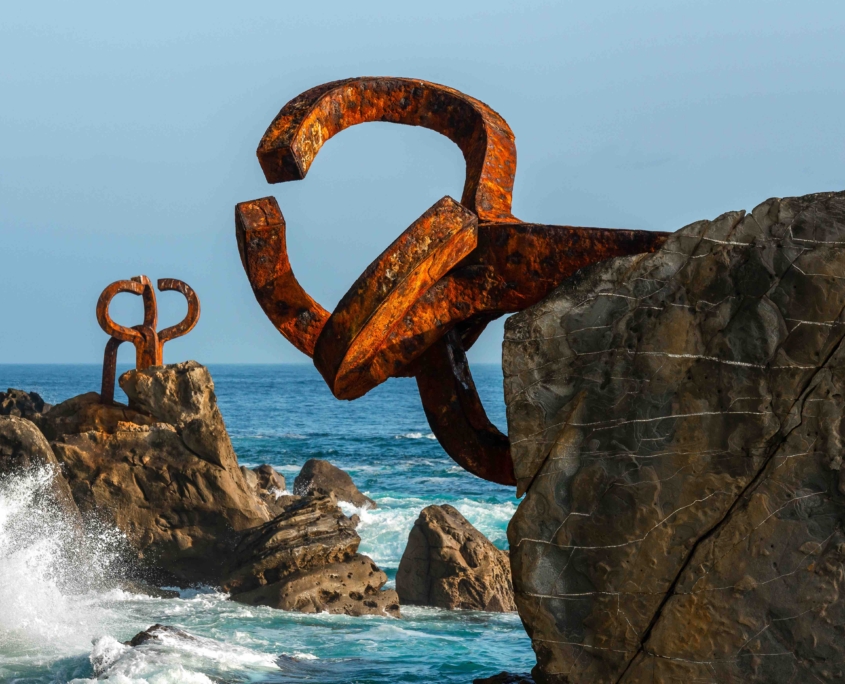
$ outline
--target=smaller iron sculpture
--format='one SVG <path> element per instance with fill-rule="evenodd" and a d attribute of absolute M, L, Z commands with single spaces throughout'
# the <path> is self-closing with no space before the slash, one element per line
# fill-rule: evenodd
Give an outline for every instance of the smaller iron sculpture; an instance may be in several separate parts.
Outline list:
<path fill-rule="evenodd" d="M 180 291 L 188 302 L 188 313 L 180 323 L 156 332 L 158 314 L 155 292 L 149 277 L 142 275 L 126 280 L 116 281 L 105 288 L 99 298 L 96 309 L 98 323 L 105 332 L 111 336 L 105 347 L 101 390 L 101 403 L 108 405 L 114 404 L 114 390 L 118 347 L 124 342 L 132 342 L 136 350 L 136 369 L 142 370 L 152 366 L 161 365 L 163 361 L 163 346 L 166 342 L 189 333 L 197 324 L 200 314 L 199 299 L 191 287 L 182 281 L 169 278 L 158 280 L 157 286 L 160 291 Z M 113 322 L 109 314 L 109 306 L 113 298 L 122 291 L 142 296 L 144 305 L 144 323 L 129 328 Z"/>

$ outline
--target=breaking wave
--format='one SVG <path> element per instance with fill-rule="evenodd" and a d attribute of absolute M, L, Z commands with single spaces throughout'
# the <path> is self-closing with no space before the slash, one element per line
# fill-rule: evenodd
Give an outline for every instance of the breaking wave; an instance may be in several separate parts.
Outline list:
<path fill-rule="evenodd" d="M 433 502 L 415 498 L 402 498 L 383 497 L 375 499 L 379 508 L 357 507 L 344 501 L 339 504 L 346 515 L 359 514 L 360 522 L 357 531 L 361 538 L 360 552 L 370 556 L 383 569 L 396 569 L 407 544 L 408 536 L 421 510 Z M 506 532 L 507 526 L 516 509 L 516 502 L 483 503 L 468 499 L 441 502 L 452 504 L 474 526 L 498 547 L 504 549 L 508 548 Z"/>

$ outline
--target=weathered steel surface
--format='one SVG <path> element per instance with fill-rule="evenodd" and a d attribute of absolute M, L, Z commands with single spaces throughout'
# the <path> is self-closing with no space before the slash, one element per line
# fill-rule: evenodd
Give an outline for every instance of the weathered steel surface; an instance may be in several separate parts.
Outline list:
<path fill-rule="evenodd" d="M 531 224 L 518 221 L 510 211 L 516 163 L 514 136 L 504 119 L 486 105 L 453 89 L 424 81 L 394 78 L 358 78 L 334 82 L 311 89 L 285 105 L 263 136 L 256 154 L 269 183 L 303 179 L 318 151 L 329 138 L 350 126 L 370 121 L 385 121 L 426 127 L 448 136 L 461 148 L 468 166 L 461 204 L 446 196 L 415 222 L 365 270 L 331 314 L 305 292 L 294 276 L 286 253 L 284 217 L 273 197 L 242 203 L 236 206 L 236 231 L 242 262 L 260 305 L 280 332 L 313 360 L 336 397 L 354 400 L 390 377 L 415 376 L 432 431 L 452 458 L 479 477 L 505 484 L 515 484 L 507 438 L 489 422 L 474 386 L 465 353 L 490 320 L 537 303 L 577 270 L 612 257 L 654 251 L 666 240 L 666 233 Z"/>
<path fill-rule="evenodd" d="M 179 291 L 186 297 L 188 310 L 182 322 L 156 332 L 158 314 L 155 292 L 148 277 L 142 275 L 126 280 L 116 281 L 105 288 L 99 298 L 96 309 L 97 320 L 104 331 L 111 336 L 105 348 L 101 390 L 101 403 L 112 404 L 114 400 L 114 389 L 118 347 L 124 342 L 131 342 L 136 348 L 136 368 L 140 370 L 163 363 L 163 345 L 168 341 L 186 334 L 194 328 L 199 318 L 200 312 L 199 300 L 192 288 L 182 281 L 174 279 L 159 279 L 157 283 L 159 291 Z M 122 291 L 142 296 L 144 307 L 144 319 L 142 324 L 129 328 L 113 322 L 109 314 L 109 306 L 113 298 Z"/>

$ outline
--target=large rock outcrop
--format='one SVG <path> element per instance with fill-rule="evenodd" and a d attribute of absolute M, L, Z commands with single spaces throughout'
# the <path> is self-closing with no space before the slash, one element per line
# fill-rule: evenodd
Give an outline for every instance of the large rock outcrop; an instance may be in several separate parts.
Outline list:
<path fill-rule="evenodd" d="M 319 612 L 341 613 L 354 616 L 368 614 L 399 616 L 399 601 L 395 590 L 381 590 L 388 578 L 370 558 L 356 553 L 361 539 L 355 531 L 354 521 L 346 517 L 331 498 L 285 496 L 283 513 L 271 521 L 246 533 L 232 553 L 223 587 L 238 601 L 253 605 L 262 605 L 308 613 Z"/>
<path fill-rule="evenodd" d="M 507 553 L 498 549 L 465 519 L 461 513 L 451 505 L 431 505 L 422 510 L 409 535 L 408 543 L 401 559 L 396 578 L 397 591 L 402 604 L 433 606 L 448 609 L 464 609 L 497 612 L 516 611 Z"/>
<path fill-rule="evenodd" d="M 697 681 L 786 683 L 836 680 L 845 673 L 842 641 L 845 607 L 839 596 L 845 588 L 845 422 L 845 193 L 768 200 L 749 213 L 734 212 L 681 229 L 657 253 L 607 261 L 575 276 L 542 302 L 508 320 L 503 354 L 509 429 L 520 493 L 527 493 L 509 527 L 516 601 L 539 660 L 533 674 L 538 682 L 621 683 Z"/>
<path fill-rule="evenodd" d="M 245 482 L 214 398 L 212 381 L 207 369 L 194 362 L 127 372 L 120 379 L 121 385 L 132 399 L 134 408 L 101 405 L 95 393 L 76 397 L 53 408 L 41 421 L 82 513 L 101 516 L 124 532 L 144 564 L 164 574 L 161 578 L 182 584 L 201 582 L 216 584 L 222 575 L 224 562 L 244 531 L 268 521 L 272 514 Z"/>
<path fill-rule="evenodd" d="M 358 554 L 357 516 L 345 517 L 335 498 L 322 495 L 318 486 L 308 488 L 307 497 L 285 494 L 285 479 L 268 464 L 250 470 L 239 466 L 214 396 L 214 387 L 208 370 L 194 361 L 126 373 L 119 379 L 132 405 L 103 405 L 95 392 L 74 397 L 43 414 L 32 414 L 44 434 L 30 420 L 0 416 L 0 473 L 49 466 L 55 473 L 56 496 L 82 521 L 103 519 L 125 533 L 129 547 L 141 562 L 139 575 L 182 585 L 206 583 L 226 588 L 237 601 L 305 612 L 325 611 L 353 615 L 400 615 L 396 591 L 381 589 L 388 579 L 369 557 Z M 332 466 L 314 471 L 332 476 L 321 478 L 308 471 L 308 482 L 341 483 L 341 498 L 357 490 L 347 474 Z M 15 394 L 16 407 L 33 403 L 24 392 Z M 132 591 L 137 581 L 123 584 Z"/>
<path fill-rule="evenodd" d="M 308 459 L 294 481 L 294 494 L 301 496 L 315 495 L 332 497 L 338 501 L 348 502 L 359 508 L 377 509 L 377 503 L 360 492 L 352 480 L 349 474 L 327 461 L 320 459 Z"/>

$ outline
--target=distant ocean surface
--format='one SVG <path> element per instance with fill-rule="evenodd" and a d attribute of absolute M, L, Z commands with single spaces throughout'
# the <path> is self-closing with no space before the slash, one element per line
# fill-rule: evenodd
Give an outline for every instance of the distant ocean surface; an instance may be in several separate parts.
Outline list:
<path fill-rule="evenodd" d="M 85 682 L 105 679 L 120 684 L 207 684 L 211 682 L 296 682 L 345 683 L 396 682 L 467 683 L 503 670 L 527 672 L 535 662 L 529 641 L 517 615 L 402 607 L 403 619 L 298 614 L 241 605 L 208 588 L 184 591 L 179 599 L 164 600 L 130 595 L 116 590 L 98 594 L 71 592 L 65 579 L 87 573 L 88 568 L 56 567 L 64 539 L 62 530 L 41 522 L 34 498 L 40 484 L 35 478 L 0 479 L 0 682 Z M 211 365 L 219 405 L 241 465 L 271 464 L 286 476 L 289 490 L 302 464 L 311 457 L 326 459 L 348 472 L 361 490 L 379 503 L 375 511 L 345 510 L 360 513 L 361 552 L 371 556 L 393 581 L 412 524 L 425 505 L 450 503 L 500 548 L 507 548 L 506 527 L 518 504 L 513 489 L 488 483 L 466 473 L 447 456 L 429 431 L 413 379 L 392 379 L 355 402 L 336 401 L 311 365 Z M 0 365 L 0 391 L 10 387 L 38 392 L 51 404 L 81 393 L 99 390 L 101 367 L 92 365 Z M 503 430 L 506 426 L 500 367 L 476 365 L 472 371 L 491 420 Z M 173 639 L 133 650 L 120 644 L 154 623 L 176 626 L 201 639 Z M 104 543 L 102 563 L 108 562 L 108 545 Z M 118 389 L 116 400 L 127 401 Z"/>

